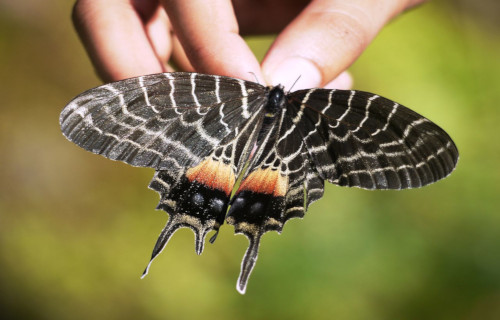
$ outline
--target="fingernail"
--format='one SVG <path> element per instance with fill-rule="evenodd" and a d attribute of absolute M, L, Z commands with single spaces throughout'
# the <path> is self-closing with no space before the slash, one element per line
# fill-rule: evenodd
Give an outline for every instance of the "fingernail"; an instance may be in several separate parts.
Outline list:
<path fill-rule="evenodd" d="M 320 87 L 322 78 L 320 72 L 314 64 L 308 60 L 300 57 L 291 57 L 286 59 L 279 64 L 267 74 L 265 76 L 268 83 L 274 86 L 280 84 L 284 86 L 286 91 L 287 90 L 293 89 L 294 91 L 302 89 Z"/>

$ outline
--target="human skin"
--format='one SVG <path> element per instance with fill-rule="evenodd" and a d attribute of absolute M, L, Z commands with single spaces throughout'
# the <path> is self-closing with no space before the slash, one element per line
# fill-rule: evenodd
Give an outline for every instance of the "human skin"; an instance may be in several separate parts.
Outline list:
<path fill-rule="evenodd" d="M 318 87 L 349 89 L 353 83 L 351 77 L 345 70 L 355 61 L 386 23 L 405 10 L 423 2 L 419 0 L 252 0 L 78 0 L 74 6 L 73 17 L 74 24 L 98 74 L 105 81 L 113 81 L 145 74 L 173 71 L 172 61 L 179 70 L 224 75 L 272 85 L 282 84 L 288 89 L 293 85 L 295 89 Z M 260 65 L 243 39 L 242 35 L 263 34 L 268 33 L 279 34 Z"/>

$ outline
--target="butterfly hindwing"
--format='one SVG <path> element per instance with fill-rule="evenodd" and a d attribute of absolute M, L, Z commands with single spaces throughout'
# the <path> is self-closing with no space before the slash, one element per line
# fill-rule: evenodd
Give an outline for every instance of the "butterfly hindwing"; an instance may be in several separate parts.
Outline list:
<path fill-rule="evenodd" d="M 265 232 L 273 230 L 281 232 L 286 221 L 295 217 L 303 217 L 309 204 L 320 198 L 323 193 L 323 182 L 311 165 L 307 151 L 299 129 L 303 106 L 288 105 L 277 113 L 265 133 L 258 141 L 258 148 L 250 163 L 239 187 L 231 201 L 231 207 L 228 213 L 227 222 L 235 226 L 235 232 L 244 234 L 249 240 L 249 245 L 242 262 L 241 271 L 238 281 L 237 288 L 241 293 L 245 292 L 248 279 L 256 261 L 261 237 Z"/>
<path fill-rule="evenodd" d="M 160 193 L 160 203 L 157 207 L 167 212 L 170 217 L 165 227 L 160 234 L 152 254 L 151 260 L 144 272 L 146 275 L 152 261 L 163 249 L 174 232 L 181 227 L 189 227 L 195 232 L 195 248 L 197 253 L 201 254 L 205 237 L 208 232 L 214 229 L 217 233 L 209 240 L 214 241 L 219 229 L 225 218 L 231 193 L 237 178 L 243 169 L 247 157 L 256 140 L 262 120 L 256 112 L 236 133 L 235 137 L 229 136 L 221 141 L 218 147 L 202 161 L 191 167 L 178 170 L 157 170 L 149 188 Z"/>

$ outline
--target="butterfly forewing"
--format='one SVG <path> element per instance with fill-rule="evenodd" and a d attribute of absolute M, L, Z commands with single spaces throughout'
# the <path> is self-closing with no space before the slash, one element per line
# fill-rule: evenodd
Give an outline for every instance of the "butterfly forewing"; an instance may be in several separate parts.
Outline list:
<path fill-rule="evenodd" d="M 302 128 L 302 134 L 312 161 L 320 176 L 332 183 L 344 186 L 353 186 L 368 189 L 399 189 L 420 187 L 446 177 L 455 167 L 458 157 L 458 152 L 451 138 L 439 127 L 424 117 L 397 103 L 382 97 L 362 91 L 312 89 L 293 92 L 289 97 L 291 104 L 298 104 L 308 95 Z"/>
<path fill-rule="evenodd" d="M 174 158 L 182 168 L 200 161 L 216 147 L 220 141 L 231 134 L 249 120 L 251 114 L 256 113 L 262 105 L 264 87 L 256 84 L 226 77 L 210 76 L 191 73 L 167 73 L 129 79 L 109 84 L 92 89 L 76 97 L 61 113 L 60 121 L 62 130 L 68 139 L 85 149 L 97 153 L 114 160 L 120 160 L 135 166 L 143 166 L 161 169 L 170 167 Z"/>

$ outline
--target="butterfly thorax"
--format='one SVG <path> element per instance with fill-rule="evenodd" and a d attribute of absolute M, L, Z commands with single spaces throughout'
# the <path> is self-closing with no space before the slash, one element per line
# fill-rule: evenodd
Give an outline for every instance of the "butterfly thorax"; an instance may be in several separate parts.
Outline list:
<path fill-rule="evenodd" d="M 285 98 L 286 96 L 282 86 L 278 85 L 274 87 L 269 87 L 268 100 L 265 106 L 266 113 L 266 117 L 274 117 L 278 112 L 280 110 L 284 107 L 285 103 Z"/>
<path fill-rule="evenodd" d="M 259 145 L 268 132 L 271 127 L 276 120 L 279 113 L 285 106 L 285 102 L 286 96 L 282 86 L 279 85 L 274 87 L 267 87 L 267 101 L 264 106 L 265 116 L 262 123 L 257 139 L 257 145 Z"/>

